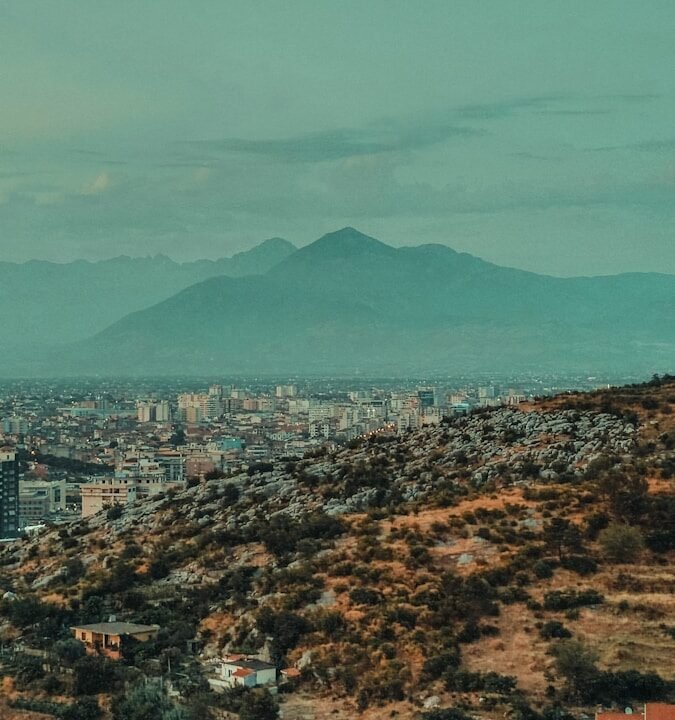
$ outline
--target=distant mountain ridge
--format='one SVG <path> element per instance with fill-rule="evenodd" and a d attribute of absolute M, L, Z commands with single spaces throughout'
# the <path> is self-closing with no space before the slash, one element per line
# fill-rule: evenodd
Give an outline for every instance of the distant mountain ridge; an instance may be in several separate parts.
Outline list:
<path fill-rule="evenodd" d="M 187 288 L 157 304 L 124 317 L 90 339 L 53 354 L 38 357 L 30 367 L 37 373 L 164 374 L 266 373 L 384 373 L 541 370 L 641 372 L 670 371 L 675 363 L 675 275 L 633 274 L 601 277 L 557 278 L 498 266 L 441 245 L 394 248 L 346 227 L 288 255 L 262 275 L 254 277 L 212 277 Z"/>
<path fill-rule="evenodd" d="M 72 342 L 93 335 L 131 312 L 148 307 L 173 295 L 184 288 L 214 276 L 225 275 L 233 277 L 264 273 L 297 250 L 293 244 L 280 238 L 272 238 L 247 251 L 219 259 L 178 263 L 163 255 L 134 258 L 123 256 L 96 262 L 80 260 L 64 264 L 35 260 L 19 264 L 0 262 L 0 324 L 10 346 Z"/>

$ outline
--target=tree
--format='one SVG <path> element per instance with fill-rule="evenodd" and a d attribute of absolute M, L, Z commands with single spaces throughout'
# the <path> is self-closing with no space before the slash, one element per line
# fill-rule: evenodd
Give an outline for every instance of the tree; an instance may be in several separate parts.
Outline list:
<path fill-rule="evenodd" d="M 86 569 L 82 561 L 78 558 L 71 558 L 66 561 L 64 568 L 64 579 L 69 583 L 75 583 L 86 574 Z"/>
<path fill-rule="evenodd" d="M 615 563 L 632 563 L 644 548 L 644 539 L 639 529 L 635 527 L 618 523 L 613 523 L 600 532 L 598 538 L 603 554 L 608 561 Z"/>
<path fill-rule="evenodd" d="M 113 521 L 118 519 L 122 517 L 124 508 L 121 504 L 115 503 L 107 510 L 106 516 L 109 521 Z"/>
<path fill-rule="evenodd" d="M 251 690 L 243 695 L 239 712 L 239 716 L 240 720 L 275 720 L 278 716 L 278 705 L 274 697 L 267 690 L 263 689 L 261 690 Z"/>
<path fill-rule="evenodd" d="M 579 694 L 584 688 L 597 674 L 596 662 L 598 658 L 597 654 L 578 640 L 560 640 L 553 649 L 556 667 L 558 671 L 565 679 L 569 687 L 575 694 Z"/>
<path fill-rule="evenodd" d="M 606 498 L 613 514 L 618 520 L 626 522 L 638 519 L 644 514 L 648 491 L 648 484 L 645 479 L 634 472 L 629 474 L 624 473 L 616 469 L 612 469 L 601 476 L 598 487 L 601 492 Z"/>
<path fill-rule="evenodd" d="M 547 546 L 558 555 L 559 559 L 562 559 L 566 550 L 570 552 L 579 552 L 582 548 L 582 537 L 578 527 L 568 520 L 563 518 L 555 517 L 551 521 L 544 529 L 544 540 Z"/>
<path fill-rule="evenodd" d="M 151 684 L 136 685 L 125 697 L 117 697 L 113 702 L 112 710 L 115 720 L 188 720 L 188 714 L 184 709 L 174 704 L 163 692 L 159 686 Z"/>
<path fill-rule="evenodd" d="M 102 716 L 102 712 L 97 700 L 95 697 L 82 697 L 73 704 L 67 707 L 60 716 L 62 720 L 97 720 Z"/>
<path fill-rule="evenodd" d="M 86 651 L 84 646 L 80 641 L 72 638 L 55 642 L 53 648 L 55 653 L 59 658 L 59 659 L 67 664 L 72 664 L 84 656 Z"/>
<path fill-rule="evenodd" d="M 172 435 L 170 438 L 169 442 L 172 446 L 177 447 L 185 444 L 186 440 L 186 436 L 185 431 L 182 427 L 176 426 Z"/>
<path fill-rule="evenodd" d="M 104 658 L 96 656 L 86 656 L 81 658 L 74 663 L 74 695 L 95 695 L 104 692 L 111 692 L 118 683 L 118 673 L 112 662 Z"/>

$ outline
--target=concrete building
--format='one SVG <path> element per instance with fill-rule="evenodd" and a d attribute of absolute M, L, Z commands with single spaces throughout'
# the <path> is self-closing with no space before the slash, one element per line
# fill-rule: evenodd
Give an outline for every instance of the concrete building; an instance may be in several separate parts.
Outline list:
<path fill-rule="evenodd" d="M 160 629 L 160 625 L 144 625 L 122 622 L 107 622 L 71 627 L 73 636 L 84 644 L 87 653 L 104 655 L 115 660 L 121 659 L 123 638 L 132 638 L 139 642 L 146 642 L 155 637 Z"/>
<path fill-rule="evenodd" d="M 136 480 L 126 477 L 109 477 L 99 479 L 93 482 L 84 483 L 80 484 L 80 489 L 82 505 L 82 517 L 86 518 L 116 504 L 124 505 L 134 503 L 137 498 Z"/>
<path fill-rule="evenodd" d="M 36 491 L 20 491 L 19 496 L 19 523 L 20 527 L 30 526 L 48 517 L 50 505 L 49 500 L 47 496 Z"/>
<path fill-rule="evenodd" d="M 148 402 L 150 401 L 139 401 L 137 404 L 137 419 L 139 423 L 145 423 L 152 422 L 165 423 L 170 420 L 170 407 L 168 401 Z"/>
<path fill-rule="evenodd" d="M 297 393 L 297 386 L 292 384 L 288 385 L 280 385 L 276 386 L 275 391 L 275 396 L 279 399 L 296 397 Z"/>
<path fill-rule="evenodd" d="M 217 668 L 216 677 L 208 679 L 212 688 L 222 690 L 226 688 L 266 686 L 275 685 L 277 680 L 277 671 L 275 666 L 271 664 L 250 656 L 242 655 L 230 655 L 225 657 Z"/>
<path fill-rule="evenodd" d="M 19 521 L 21 527 L 46 518 L 48 515 L 66 511 L 66 480 L 63 478 L 55 481 L 22 479 L 19 484 Z"/>
<path fill-rule="evenodd" d="M 19 522 L 19 466 L 15 451 L 8 448 L 0 449 L 0 538 L 12 538 L 18 536 Z"/>
<path fill-rule="evenodd" d="M 2 424 L 4 433 L 11 435 L 19 435 L 28 433 L 29 427 L 27 422 L 24 418 L 17 416 L 12 416 L 3 419 Z"/>

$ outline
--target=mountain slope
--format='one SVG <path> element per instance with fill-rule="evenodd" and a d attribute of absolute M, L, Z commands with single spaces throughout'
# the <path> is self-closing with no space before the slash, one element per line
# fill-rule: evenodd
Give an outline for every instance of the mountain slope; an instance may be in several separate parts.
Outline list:
<path fill-rule="evenodd" d="M 284 718 L 432 719 L 423 703 L 432 696 L 439 707 L 462 707 L 480 718 L 522 717 L 540 720 L 592 713 L 596 706 L 674 699 L 675 687 L 675 544 L 672 442 L 675 435 L 675 377 L 636 386 L 562 396 L 521 408 L 497 408 L 401 435 L 381 434 L 307 456 L 191 483 L 185 490 L 142 500 L 115 513 L 105 512 L 0 548 L 0 591 L 12 591 L 15 599 L 0 604 L 5 636 L 52 653 L 74 624 L 98 622 L 112 611 L 123 621 L 161 624 L 161 636 L 128 661 L 145 669 L 151 660 L 161 663 L 169 680 L 183 678 L 186 705 L 213 672 L 212 658 L 239 652 L 267 655 L 281 667 L 303 666 L 302 678 L 280 695 Z M 570 649 L 589 649 L 596 657 L 581 675 L 556 663 L 556 652 L 571 641 Z M 603 539 L 604 529 L 618 526 L 641 537 L 640 546 L 623 545 L 618 556 Z M 108 694 L 125 692 L 110 666 Z M 29 696 L 45 692 L 39 678 L 24 683 Z M 205 696 L 205 703 L 222 706 L 223 697 Z M 20 664 L 4 671 L 22 679 Z"/>
<path fill-rule="evenodd" d="M 239 278 L 216 277 L 195 285 L 150 308 L 125 317 L 95 337 L 54 356 L 35 370 L 74 373 L 167 374 L 241 372 L 418 372 L 466 370 L 502 371 L 540 369 L 583 371 L 651 372 L 669 370 L 675 361 L 675 275 L 635 274 L 590 278 L 555 278 L 498 266 L 436 244 L 395 249 L 347 227 L 293 253 L 262 276 Z"/>
<path fill-rule="evenodd" d="M 88 337 L 133 311 L 147 307 L 174 295 L 177 291 L 213 276 L 225 275 L 234 277 L 264 273 L 296 250 L 292 244 L 280 238 L 272 238 L 251 249 L 228 258 L 177 263 L 165 256 L 134 258 L 123 256 L 100 262 L 79 261 L 63 264 L 32 260 L 24 264 L 0 263 L 0 321 L 10 345 L 64 343 Z"/>

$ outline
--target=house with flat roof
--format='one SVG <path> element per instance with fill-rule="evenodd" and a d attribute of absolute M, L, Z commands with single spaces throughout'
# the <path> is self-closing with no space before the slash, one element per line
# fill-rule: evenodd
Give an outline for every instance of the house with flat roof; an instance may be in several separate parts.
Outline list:
<path fill-rule="evenodd" d="M 228 655 L 223 658 L 216 668 L 215 676 L 208 679 L 209 683 L 214 690 L 223 690 L 239 686 L 250 688 L 258 686 L 265 686 L 276 685 L 277 679 L 277 671 L 276 666 L 251 656 L 243 655 Z"/>
<path fill-rule="evenodd" d="M 101 654 L 115 660 L 121 659 L 123 638 L 132 638 L 139 642 L 145 642 L 154 638 L 160 629 L 160 625 L 145 625 L 116 621 L 114 622 L 105 622 L 71 627 L 74 637 L 83 643 L 89 654 Z"/>

